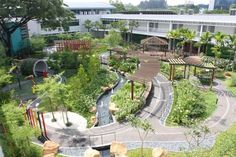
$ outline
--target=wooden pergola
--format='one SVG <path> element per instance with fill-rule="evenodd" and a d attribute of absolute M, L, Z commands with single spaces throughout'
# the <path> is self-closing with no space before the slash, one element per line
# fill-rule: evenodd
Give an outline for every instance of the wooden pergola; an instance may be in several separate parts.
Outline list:
<path fill-rule="evenodd" d="M 158 58 L 153 58 L 152 56 L 144 55 L 140 55 L 139 57 L 140 63 L 140 67 L 139 69 L 135 71 L 136 72 L 127 78 L 131 81 L 131 97 L 132 101 L 134 97 L 134 82 L 144 83 L 151 82 L 154 77 L 160 72 L 160 62 L 156 59 Z"/>
<path fill-rule="evenodd" d="M 169 80 L 173 81 L 174 80 L 175 72 L 175 66 L 180 65 L 184 66 L 184 78 L 186 78 L 186 70 L 188 65 L 190 69 L 190 66 L 193 66 L 194 68 L 194 76 L 196 76 L 196 68 L 201 68 L 205 69 L 212 70 L 211 80 L 211 84 L 212 84 L 215 76 L 215 69 L 216 69 L 214 65 L 211 63 L 207 63 L 203 62 L 201 58 L 197 56 L 189 56 L 191 57 L 187 57 L 183 59 L 169 59 L 170 71 Z"/>
<path fill-rule="evenodd" d="M 143 53 L 145 48 L 145 47 L 150 46 L 156 46 L 160 48 L 161 49 L 167 49 L 168 45 L 168 42 L 165 40 L 158 37 L 154 37 L 156 36 L 152 37 L 151 37 L 141 40 L 141 44 L 143 48 Z"/>

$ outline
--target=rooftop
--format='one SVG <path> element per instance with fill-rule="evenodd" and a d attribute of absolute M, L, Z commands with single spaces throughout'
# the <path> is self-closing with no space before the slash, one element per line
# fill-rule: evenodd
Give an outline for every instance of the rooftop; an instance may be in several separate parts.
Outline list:
<path fill-rule="evenodd" d="M 67 4 L 70 9 L 114 9 L 115 7 L 109 4 L 110 3 L 96 2 L 71 2 L 70 0 L 66 0 L 65 3 L 66 4 Z"/>
<path fill-rule="evenodd" d="M 103 15 L 102 18 L 105 19 L 112 19 L 131 20 L 148 20 L 152 21 L 153 20 L 166 21 L 170 21 L 187 22 L 196 22 L 215 23 L 221 23 L 236 24 L 236 16 L 224 15 L 146 15 L 138 14 L 140 15 L 134 14 L 111 14 L 107 15 Z"/>

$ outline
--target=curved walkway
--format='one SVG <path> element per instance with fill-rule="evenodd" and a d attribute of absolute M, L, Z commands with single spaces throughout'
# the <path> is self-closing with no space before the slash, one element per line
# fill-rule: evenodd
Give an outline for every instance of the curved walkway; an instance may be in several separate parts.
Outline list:
<path fill-rule="evenodd" d="M 171 127 L 165 126 L 165 120 L 171 108 L 171 105 L 173 100 L 171 83 L 164 77 L 158 74 L 153 81 L 153 86 L 154 86 L 151 98 L 143 109 L 143 110 L 137 115 L 143 119 L 147 119 L 152 125 L 156 132 L 151 134 L 145 139 L 144 147 L 155 147 L 159 146 L 167 149 L 171 151 L 178 151 L 182 149 L 188 149 L 188 144 L 186 140 L 185 133 L 190 129 L 181 127 Z M 86 146 L 98 147 L 108 145 L 114 140 L 120 141 L 126 144 L 129 149 L 140 147 L 140 140 L 137 131 L 131 127 L 128 123 L 120 123 L 116 122 L 105 126 L 88 129 L 84 131 L 78 131 L 74 129 L 57 129 L 47 126 L 48 131 L 48 135 L 50 139 L 60 144 L 60 151 L 64 154 L 76 156 L 81 156 L 82 149 L 86 149 Z M 203 123 L 209 127 L 211 131 L 211 133 L 206 139 L 203 143 L 202 147 L 209 147 L 213 145 L 216 136 L 219 132 L 224 130 L 228 128 L 235 121 L 236 109 L 236 101 L 227 91 L 220 80 L 216 80 L 217 84 L 214 88 L 218 96 L 218 106 L 216 110 L 211 117 L 210 117 Z"/>

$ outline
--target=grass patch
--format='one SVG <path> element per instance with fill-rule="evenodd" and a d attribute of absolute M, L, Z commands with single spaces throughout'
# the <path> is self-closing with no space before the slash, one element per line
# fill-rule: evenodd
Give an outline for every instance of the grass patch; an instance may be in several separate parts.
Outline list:
<path fill-rule="evenodd" d="M 217 97 L 215 93 L 211 91 L 207 90 L 202 90 L 189 83 L 189 81 L 185 80 L 184 80 L 177 83 L 174 88 L 174 100 L 172 108 L 170 114 L 167 119 L 167 121 L 166 121 L 168 125 L 176 126 L 180 125 L 185 126 L 190 126 L 198 123 L 207 118 L 215 111 L 216 107 L 216 101 Z"/>
<path fill-rule="evenodd" d="M 225 84 L 228 91 L 230 91 L 235 97 L 236 95 L 236 87 L 235 86 L 231 86 L 231 81 L 232 83 L 231 78 L 229 78 L 225 80 Z M 235 73 L 235 75 L 236 75 L 236 74 Z"/>
<path fill-rule="evenodd" d="M 112 95 L 111 102 L 116 104 L 116 105 L 119 109 L 120 110 L 115 113 L 117 120 L 123 120 L 127 116 L 136 112 L 137 112 L 142 104 L 142 94 L 144 93 L 145 87 L 143 84 L 138 83 L 134 83 L 134 100 L 131 100 L 131 87 L 130 83 L 127 82 L 113 97 Z"/>
<path fill-rule="evenodd" d="M 168 152 L 168 157 L 235 157 L 236 155 L 236 123 L 235 123 L 226 131 L 221 133 L 217 136 L 216 141 L 214 145 L 211 149 L 207 150 L 198 150 L 191 152 Z M 136 150 L 132 150 L 128 151 L 128 157 L 141 157 L 140 150 L 141 149 L 134 149 Z M 145 155 L 145 157 L 152 157 L 152 149 L 144 149 Z"/>

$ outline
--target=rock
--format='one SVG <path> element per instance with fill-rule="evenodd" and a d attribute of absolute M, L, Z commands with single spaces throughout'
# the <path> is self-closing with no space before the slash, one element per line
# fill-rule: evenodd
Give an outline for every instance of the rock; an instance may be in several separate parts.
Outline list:
<path fill-rule="evenodd" d="M 95 113 L 97 112 L 96 106 L 93 106 L 90 110 L 90 112 Z"/>
<path fill-rule="evenodd" d="M 111 155 L 115 156 L 116 157 L 126 157 L 127 151 L 127 150 L 126 146 L 122 143 L 115 141 L 113 141 L 110 147 L 110 151 Z"/>
<path fill-rule="evenodd" d="M 97 120 L 96 116 L 92 116 L 90 120 L 91 120 L 92 124 L 94 124 L 98 121 Z"/>
<path fill-rule="evenodd" d="M 117 108 L 115 103 L 110 103 L 109 108 L 109 110 L 113 113 L 119 110 L 119 108 Z"/>
<path fill-rule="evenodd" d="M 110 89 L 110 87 L 108 87 L 102 86 L 101 88 L 104 93 L 105 91 Z"/>
<path fill-rule="evenodd" d="M 43 153 L 44 157 L 46 155 L 54 154 L 54 155 L 58 153 L 59 146 L 60 145 L 52 141 L 46 141 L 43 145 Z"/>
<path fill-rule="evenodd" d="M 49 154 L 43 155 L 43 157 L 53 157 L 57 156 L 53 153 Z"/>
<path fill-rule="evenodd" d="M 167 151 L 165 149 L 159 148 L 154 148 L 152 151 L 152 157 L 167 157 Z"/>
<path fill-rule="evenodd" d="M 102 157 L 100 154 L 100 152 L 91 148 L 90 148 L 86 150 L 84 154 L 84 157 Z"/>

